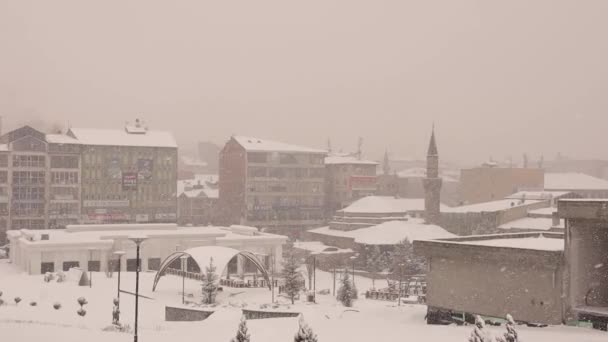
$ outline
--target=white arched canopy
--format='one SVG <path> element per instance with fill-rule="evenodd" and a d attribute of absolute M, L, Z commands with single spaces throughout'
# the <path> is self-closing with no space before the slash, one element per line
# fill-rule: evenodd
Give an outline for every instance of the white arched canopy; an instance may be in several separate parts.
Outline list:
<path fill-rule="evenodd" d="M 269 285 L 270 279 L 267 271 L 264 265 L 253 253 L 239 250 L 227 247 L 215 246 L 201 246 L 173 253 L 164 260 L 161 264 L 158 272 L 156 273 L 153 285 L 154 292 L 160 279 L 165 273 L 167 268 L 175 261 L 181 257 L 186 255 L 192 258 L 198 264 L 201 274 L 210 263 L 212 258 L 214 266 L 217 268 L 219 275 L 223 274 L 229 263 L 235 256 L 240 255 L 253 263 L 262 274 Z M 219 283 L 219 276 L 217 280 Z"/>

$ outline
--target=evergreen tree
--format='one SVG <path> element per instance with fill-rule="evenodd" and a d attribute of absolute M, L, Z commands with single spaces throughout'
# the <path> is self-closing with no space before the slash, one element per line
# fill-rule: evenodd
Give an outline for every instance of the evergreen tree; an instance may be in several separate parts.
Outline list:
<path fill-rule="evenodd" d="M 231 342 L 249 342 L 250 340 L 250 335 L 248 332 L 248 330 L 245 317 L 243 316 L 240 321 L 237 332 L 236 337 L 231 339 Z"/>
<path fill-rule="evenodd" d="M 382 253 L 377 245 L 367 246 L 365 256 L 366 265 L 366 269 L 372 276 L 372 286 L 375 290 L 375 280 L 377 273 L 382 271 L 384 267 L 383 266 L 383 260 L 382 262 L 383 257 Z"/>
<path fill-rule="evenodd" d="M 217 293 L 218 288 L 216 283 L 218 279 L 218 276 L 216 272 L 216 266 L 213 265 L 213 258 L 210 258 L 209 266 L 206 267 L 205 273 L 203 278 L 202 289 L 203 299 L 204 303 L 209 304 L 214 304 Z"/>
<path fill-rule="evenodd" d="M 302 277 L 298 270 L 300 266 L 293 254 L 290 254 L 283 262 L 282 276 L 285 282 L 285 291 L 287 295 L 290 299 L 293 305 L 296 297 L 302 289 Z"/>
<path fill-rule="evenodd" d="M 423 257 L 419 257 L 414 254 L 413 247 L 412 243 L 406 238 L 398 243 L 395 247 L 391 256 L 393 262 L 392 267 L 393 272 L 401 272 L 399 264 L 404 264 L 404 268 L 403 270 L 404 274 L 420 274 L 426 272 L 426 261 Z"/>
<path fill-rule="evenodd" d="M 352 283 L 350 279 L 349 274 L 346 269 L 341 280 L 341 284 L 337 294 L 337 298 L 344 306 L 348 307 L 352 307 L 353 303 L 357 296 L 356 295 L 357 290 Z"/>
<path fill-rule="evenodd" d="M 317 342 L 318 340 L 316 335 L 312 330 L 306 323 L 303 318 L 303 316 L 300 316 L 299 324 L 299 328 L 297 333 L 294 338 L 294 342 Z"/>

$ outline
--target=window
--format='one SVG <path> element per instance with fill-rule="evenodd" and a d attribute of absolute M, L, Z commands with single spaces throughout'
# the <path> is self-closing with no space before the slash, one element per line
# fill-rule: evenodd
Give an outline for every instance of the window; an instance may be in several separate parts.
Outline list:
<path fill-rule="evenodd" d="M 62 267 L 63 265 L 63 271 L 69 271 L 70 268 L 79 267 L 79 262 L 77 261 L 64 261 Z"/>
<path fill-rule="evenodd" d="M 45 156 L 31 155 L 14 155 L 13 158 L 13 166 L 16 167 L 45 167 Z"/>
<path fill-rule="evenodd" d="M 44 187 L 22 187 L 14 186 L 12 189 L 12 198 L 15 200 L 24 200 L 26 201 L 31 200 L 35 200 L 37 201 L 45 199 L 45 191 Z"/>
<path fill-rule="evenodd" d="M 78 168 L 79 166 L 78 157 L 76 156 L 52 156 L 51 159 L 51 168 Z"/>
<path fill-rule="evenodd" d="M 88 271 L 99 272 L 100 270 L 100 261 L 97 261 L 91 260 L 89 261 L 88 262 Z"/>
<path fill-rule="evenodd" d="M 45 172 L 41 171 L 36 171 L 32 172 L 28 171 L 14 171 L 13 174 L 13 185 L 45 185 Z"/>
<path fill-rule="evenodd" d="M 8 175 L 7 171 L 0 171 L 0 184 L 6 184 L 8 181 Z"/>
<path fill-rule="evenodd" d="M 6 154 L 0 154 L 0 167 L 8 167 L 8 155 Z"/>
<path fill-rule="evenodd" d="M 249 167 L 248 170 L 248 176 L 251 177 L 267 177 L 267 169 L 263 167 Z"/>
<path fill-rule="evenodd" d="M 149 258 L 148 261 L 148 270 L 153 270 L 157 271 L 160 270 L 161 259 L 159 258 Z"/>
<path fill-rule="evenodd" d="M 41 274 L 45 274 L 50 272 L 50 273 L 54 272 L 54 263 L 52 262 L 42 262 L 41 265 Z"/>
<path fill-rule="evenodd" d="M 325 169 L 323 168 L 314 168 L 309 170 L 309 174 L 311 178 L 323 178 L 325 173 Z"/>
<path fill-rule="evenodd" d="M 280 164 L 297 164 L 297 161 L 293 154 L 280 154 Z"/>
<path fill-rule="evenodd" d="M 72 172 L 66 171 L 64 172 L 51 172 L 51 183 L 54 184 L 78 184 L 78 172 Z"/>
<path fill-rule="evenodd" d="M 267 155 L 266 153 L 254 152 L 249 152 L 247 158 L 249 163 L 266 163 L 267 161 Z"/>

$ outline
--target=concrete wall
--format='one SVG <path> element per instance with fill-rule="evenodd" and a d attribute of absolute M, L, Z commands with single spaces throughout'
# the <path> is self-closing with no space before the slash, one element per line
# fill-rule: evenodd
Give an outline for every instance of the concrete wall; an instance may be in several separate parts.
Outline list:
<path fill-rule="evenodd" d="M 509 312 L 518 320 L 554 324 L 560 324 L 563 320 L 562 288 L 563 266 L 561 252 L 550 252 L 512 249 L 470 245 L 455 245 L 443 246 L 439 243 L 424 244 L 415 241 L 416 254 L 423 252 L 429 262 L 429 271 L 427 275 L 427 304 L 432 307 L 502 318 Z"/>
<path fill-rule="evenodd" d="M 215 312 L 213 311 L 208 311 L 197 309 L 186 308 L 182 308 L 166 306 L 165 309 L 165 321 L 202 321 L 206 319 Z"/>
<path fill-rule="evenodd" d="M 298 312 L 288 312 L 272 311 L 256 310 L 252 310 L 242 309 L 243 314 L 246 319 L 263 319 L 274 318 L 293 317 L 297 317 L 301 314 Z"/>

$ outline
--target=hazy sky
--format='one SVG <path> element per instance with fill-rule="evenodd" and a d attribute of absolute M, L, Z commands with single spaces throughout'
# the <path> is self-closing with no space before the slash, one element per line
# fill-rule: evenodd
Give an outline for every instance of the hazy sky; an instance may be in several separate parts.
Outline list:
<path fill-rule="evenodd" d="M 324 148 L 328 136 L 334 147 L 355 150 L 357 137 L 363 136 L 366 155 L 375 158 L 388 148 L 392 155 L 423 157 L 432 121 L 436 123 L 440 153 L 445 159 L 475 161 L 512 155 L 518 161 L 525 150 L 534 158 L 541 153 L 551 160 L 558 151 L 574 157 L 608 157 L 605 134 L 608 123 L 608 0 L 415 1 L 401 0 L 249 0 L 245 1 L 65 0 L 0 0 L 0 113 L 7 128 L 36 118 L 79 127 L 118 127 L 137 116 L 146 120 L 152 128 L 172 130 L 181 145 L 204 139 L 222 143 L 232 134 L 251 135 Z"/>

